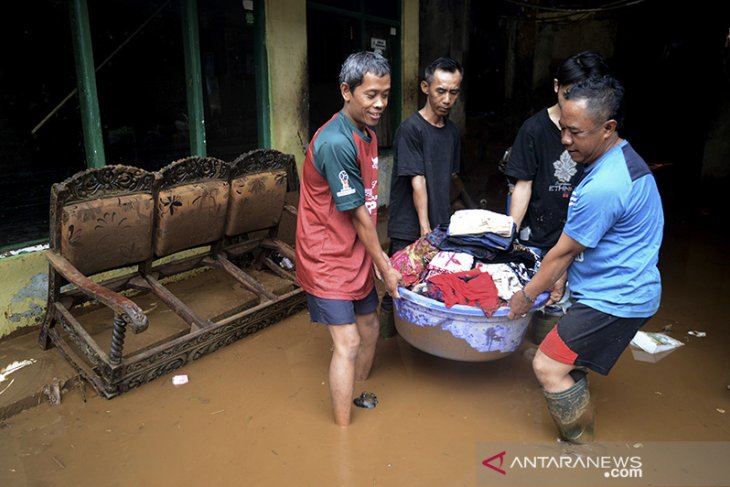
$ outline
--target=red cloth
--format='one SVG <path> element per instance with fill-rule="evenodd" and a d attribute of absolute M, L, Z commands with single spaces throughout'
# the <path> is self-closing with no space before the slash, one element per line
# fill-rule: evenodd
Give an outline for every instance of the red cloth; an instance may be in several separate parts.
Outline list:
<path fill-rule="evenodd" d="M 448 308 L 456 304 L 480 307 L 488 317 L 492 315 L 500 305 L 497 289 L 490 275 L 477 269 L 472 270 L 449 274 L 442 274 L 428 278 L 428 282 L 439 289 L 443 295 L 443 301 Z"/>

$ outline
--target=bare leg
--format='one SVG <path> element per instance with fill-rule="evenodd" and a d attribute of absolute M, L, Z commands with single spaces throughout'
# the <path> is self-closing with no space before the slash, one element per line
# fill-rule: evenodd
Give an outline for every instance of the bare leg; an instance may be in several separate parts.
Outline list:
<path fill-rule="evenodd" d="M 349 324 L 345 325 L 329 325 L 328 327 L 334 343 L 334 349 L 329 370 L 329 385 L 334 414 L 335 423 L 339 426 L 348 426 L 350 421 L 355 374 L 355 363 L 361 341 L 356 324 Z"/>
<path fill-rule="evenodd" d="M 574 365 L 559 362 L 549 357 L 538 349 L 532 363 L 534 372 L 538 381 L 539 381 L 545 392 L 551 393 L 566 391 L 576 383 L 570 375 L 570 371 L 576 368 Z"/>
<path fill-rule="evenodd" d="M 360 338 L 360 345 L 355 364 L 355 381 L 363 381 L 368 378 L 373 362 L 377 342 L 379 333 L 379 321 L 376 310 L 369 314 L 356 316 L 356 323 Z"/>

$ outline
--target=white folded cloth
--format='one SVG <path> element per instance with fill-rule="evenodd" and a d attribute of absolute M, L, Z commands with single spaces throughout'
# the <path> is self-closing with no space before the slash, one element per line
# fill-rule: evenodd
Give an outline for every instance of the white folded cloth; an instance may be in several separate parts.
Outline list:
<path fill-rule="evenodd" d="M 505 301 L 509 301 L 514 293 L 520 291 L 523 287 L 514 271 L 508 265 L 503 263 L 491 264 L 478 263 L 474 266 L 482 272 L 486 272 L 490 274 L 497 289 L 499 297 Z"/>
<path fill-rule="evenodd" d="M 505 237 L 511 237 L 514 226 L 514 219 L 510 216 L 482 209 L 466 209 L 456 211 L 451 217 L 448 231 L 449 235 L 466 235 L 486 233 L 493 233 Z"/>

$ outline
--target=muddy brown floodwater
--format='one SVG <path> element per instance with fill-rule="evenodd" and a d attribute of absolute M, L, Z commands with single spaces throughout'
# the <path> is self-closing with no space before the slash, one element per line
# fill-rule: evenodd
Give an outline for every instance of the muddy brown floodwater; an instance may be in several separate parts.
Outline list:
<path fill-rule="evenodd" d="M 78 388 L 66 392 L 59 407 L 45 404 L 12 417 L 0 424 L 0 486 L 472 486 L 477 482 L 476 446 L 481 442 L 555 442 L 557 435 L 528 360 L 534 346 L 527 338 L 519 351 L 497 361 L 476 363 L 456 362 L 424 354 L 399 338 L 380 341 L 371 379 L 356 386 L 355 395 L 371 390 L 380 400 L 374 409 L 353 408 L 353 422 L 348 429 L 333 425 L 326 381 L 331 345 L 326 328 L 310 324 L 305 311 L 150 383 L 109 401 L 87 391 L 85 400 Z M 661 258 L 664 291 L 661 310 L 643 329 L 657 332 L 671 324 L 671 335 L 686 344 L 653 364 L 627 350 L 608 377 L 590 374 L 596 417 L 596 442 L 640 442 L 674 440 L 730 441 L 730 330 L 727 317 L 730 292 L 727 239 L 696 229 L 668 230 Z M 179 386 L 172 385 L 173 374 L 187 374 L 189 383 Z M 687 333 L 694 330 L 707 332 L 701 339 Z"/>

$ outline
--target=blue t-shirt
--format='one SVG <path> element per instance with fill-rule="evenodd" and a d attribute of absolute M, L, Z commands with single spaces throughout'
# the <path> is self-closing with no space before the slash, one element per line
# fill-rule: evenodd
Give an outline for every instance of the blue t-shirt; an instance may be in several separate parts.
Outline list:
<path fill-rule="evenodd" d="M 645 162 L 626 141 L 622 141 L 585 169 L 584 178 L 571 195 L 567 221 L 563 232 L 587 248 L 574 261 L 569 269 L 568 274 L 572 295 L 579 302 L 608 314 L 628 318 L 650 317 L 658 310 L 661 293 L 661 281 L 657 266 L 659 249 L 662 241 L 664 220 L 661 200 L 654 178 Z"/>

